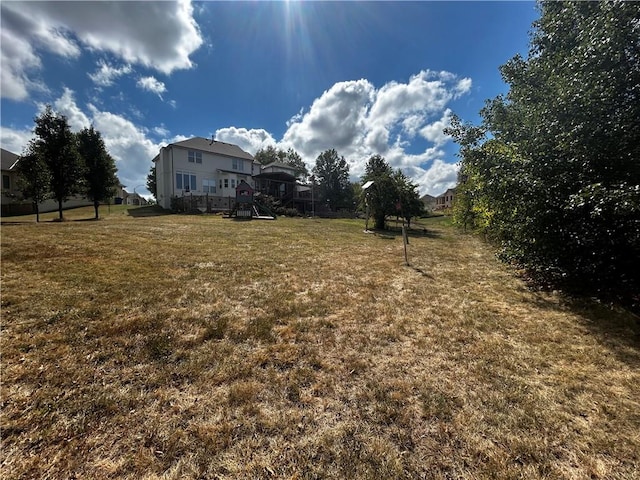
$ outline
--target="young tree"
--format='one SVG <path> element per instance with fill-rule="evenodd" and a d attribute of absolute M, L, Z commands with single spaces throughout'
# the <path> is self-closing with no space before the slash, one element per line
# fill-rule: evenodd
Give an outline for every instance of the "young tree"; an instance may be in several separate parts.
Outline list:
<path fill-rule="evenodd" d="M 118 181 L 116 174 L 117 170 L 113 159 L 108 153 L 100 132 L 91 127 L 82 129 L 77 135 L 78 152 L 84 163 L 84 183 L 86 190 L 87 196 L 93 201 L 95 210 L 95 219 L 99 219 L 99 204 L 114 196 L 115 191 Z"/>
<path fill-rule="evenodd" d="M 157 201 L 157 188 L 156 169 L 154 163 L 151 167 L 146 179 L 146 184 L 147 188 L 152 195 Z"/>
<path fill-rule="evenodd" d="M 39 203 L 47 199 L 50 192 L 50 182 L 51 178 L 46 164 L 38 152 L 34 141 L 30 141 L 24 153 L 20 158 L 16 167 L 19 175 L 19 187 L 24 197 L 32 200 L 36 214 L 36 222 L 39 222 Z"/>
<path fill-rule="evenodd" d="M 59 219 L 63 220 L 62 204 L 72 195 L 82 191 L 83 171 L 83 162 L 77 150 L 76 139 L 69 127 L 66 117 L 54 113 L 50 105 L 47 105 L 45 111 L 39 116 L 35 118 L 35 132 L 36 136 L 34 147 L 38 154 L 47 166 L 51 176 L 51 189 L 53 198 L 58 202 Z"/>
<path fill-rule="evenodd" d="M 339 156 L 335 149 L 331 149 L 323 152 L 317 157 L 315 166 L 313 172 L 319 187 L 319 197 L 321 202 L 326 202 L 331 210 L 335 211 L 340 208 L 351 207 L 350 202 L 350 193 L 351 191 L 349 179 L 349 167 L 344 157 Z"/>

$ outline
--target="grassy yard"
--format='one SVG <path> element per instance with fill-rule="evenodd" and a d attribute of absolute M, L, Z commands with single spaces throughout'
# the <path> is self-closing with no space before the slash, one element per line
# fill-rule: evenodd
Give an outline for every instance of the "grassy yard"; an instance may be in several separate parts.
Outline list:
<path fill-rule="evenodd" d="M 216 216 L 143 215 L 145 211 L 113 207 L 100 221 L 77 221 L 92 217 L 91 208 L 67 213 L 67 223 L 9 218 L 2 226 L 1 434 L 0 469 L 3 478 L 169 478 L 541 479 L 640 479 L 640 352 L 638 319 L 629 313 L 584 301 L 570 301 L 557 294 L 532 292 L 495 259 L 490 248 L 476 238 L 457 233 L 444 219 L 425 220 L 410 236 L 409 266 L 405 266 L 401 236 L 363 234 L 364 221 L 279 218 L 275 221 L 236 222 Z"/>

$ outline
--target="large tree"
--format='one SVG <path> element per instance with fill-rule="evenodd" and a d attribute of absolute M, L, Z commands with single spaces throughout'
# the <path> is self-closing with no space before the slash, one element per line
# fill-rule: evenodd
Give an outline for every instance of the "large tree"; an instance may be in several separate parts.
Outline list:
<path fill-rule="evenodd" d="M 58 202 L 59 220 L 63 219 L 62 204 L 72 195 L 83 191 L 83 173 L 84 167 L 82 159 L 77 150 L 76 137 L 71 131 L 65 116 L 54 113 L 51 106 L 47 105 L 44 111 L 35 120 L 35 130 L 36 138 L 34 142 L 34 147 L 47 166 L 51 176 L 51 189 L 53 198 Z"/>
<path fill-rule="evenodd" d="M 640 97 L 640 4 L 633 2 L 544 2 L 539 5 L 541 17 L 535 24 L 528 58 L 514 57 L 500 69 L 510 92 L 488 102 L 482 113 L 483 129 L 459 124 L 452 132 L 461 146 L 461 187 L 458 200 L 463 200 L 463 221 L 480 227 L 501 245 L 504 258 L 522 265 L 538 280 L 584 292 L 619 293 L 638 302 L 640 260 Z M 491 133 L 488 140 L 482 129 Z"/>
<path fill-rule="evenodd" d="M 361 181 L 364 184 L 369 181 L 373 181 L 372 185 L 364 191 L 365 203 L 374 219 L 375 229 L 385 229 L 385 220 L 387 216 L 395 214 L 397 211 L 396 207 L 398 198 L 393 177 L 393 170 L 383 157 L 379 155 L 375 155 L 370 157 L 365 166 L 365 174 Z"/>
<path fill-rule="evenodd" d="M 323 152 L 317 157 L 315 165 L 313 169 L 313 174 L 318 185 L 319 197 L 319 201 L 328 205 L 331 210 L 335 211 L 341 208 L 351 208 L 352 194 L 353 190 L 349 181 L 349 167 L 344 157 L 339 155 L 335 149 L 330 149 Z"/>
<path fill-rule="evenodd" d="M 34 141 L 30 141 L 23 154 L 20 158 L 16 166 L 19 177 L 18 185 L 24 197 L 32 200 L 36 214 L 36 222 L 39 222 L 39 203 L 47 199 L 50 192 L 50 183 L 51 177 L 47 166 L 39 152 Z"/>
<path fill-rule="evenodd" d="M 116 174 L 117 170 L 113 159 L 109 154 L 99 131 L 97 131 L 91 126 L 80 131 L 77 135 L 78 151 L 84 163 L 84 183 L 88 198 L 94 202 L 95 218 L 99 219 L 99 204 L 109 199 L 114 196 L 118 180 Z"/>

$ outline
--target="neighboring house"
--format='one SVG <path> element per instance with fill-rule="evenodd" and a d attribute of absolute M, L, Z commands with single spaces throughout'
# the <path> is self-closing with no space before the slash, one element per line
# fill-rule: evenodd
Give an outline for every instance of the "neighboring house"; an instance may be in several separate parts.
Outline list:
<path fill-rule="evenodd" d="M 122 198 L 122 203 L 128 205 L 142 206 L 148 203 L 146 199 L 136 192 L 130 193 L 123 189 L 122 192 L 123 197 Z"/>
<path fill-rule="evenodd" d="M 20 156 L 5 149 L 1 149 L 1 173 L 2 177 L 1 192 L 1 216 L 7 216 L 27 214 L 33 212 L 33 206 L 30 202 L 22 200 L 22 194 L 18 187 L 18 175 L 16 167 Z"/>
<path fill-rule="evenodd" d="M 17 175 L 16 167 L 19 157 L 20 156 L 5 149 L 1 149 L 1 163 L 2 185 L 2 204 L 16 198 L 20 193 L 17 187 Z"/>
<path fill-rule="evenodd" d="M 436 197 L 436 203 L 435 210 L 441 210 L 448 209 L 452 208 L 455 197 L 455 188 L 449 188 L 442 194 Z"/>
<path fill-rule="evenodd" d="M 425 211 L 427 212 L 431 212 L 435 210 L 436 208 L 436 197 L 432 196 L 428 194 L 423 195 L 420 199 L 424 206 Z"/>
<path fill-rule="evenodd" d="M 298 182 L 295 169 L 291 166 L 280 162 L 273 162 L 263 166 L 258 174 L 254 175 L 255 189 L 257 193 L 271 196 L 280 201 L 281 206 L 287 208 L 296 208 L 300 213 L 305 214 L 312 211 L 312 201 L 311 188 Z"/>
<path fill-rule="evenodd" d="M 160 206 L 167 209 L 172 208 L 172 198 L 189 197 L 195 207 L 204 210 L 228 210 L 234 205 L 236 187 L 243 180 L 253 187 L 253 173 L 259 168 L 252 155 L 233 144 L 197 137 L 170 144 L 162 148 L 159 153 L 153 160 L 156 168 L 157 200 Z"/>

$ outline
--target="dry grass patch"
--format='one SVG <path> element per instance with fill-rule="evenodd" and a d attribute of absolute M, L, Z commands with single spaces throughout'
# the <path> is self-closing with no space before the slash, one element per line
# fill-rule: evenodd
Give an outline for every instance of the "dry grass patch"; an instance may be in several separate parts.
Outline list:
<path fill-rule="evenodd" d="M 640 474 L 640 351 L 637 319 L 625 311 L 530 291 L 495 259 L 490 249 L 478 239 L 457 233 L 441 219 L 425 221 L 410 239 L 410 267 L 404 266 L 401 238 L 364 235 L 362 221 L 282 219 L 272 222 L 234 222 L 214 216 L 133 216 L 116 209 L 99 222 L 5 224 L 2 228 L 2 433 L 1 466 L 4 478 L 568 478 L 638 478 Z"/>

